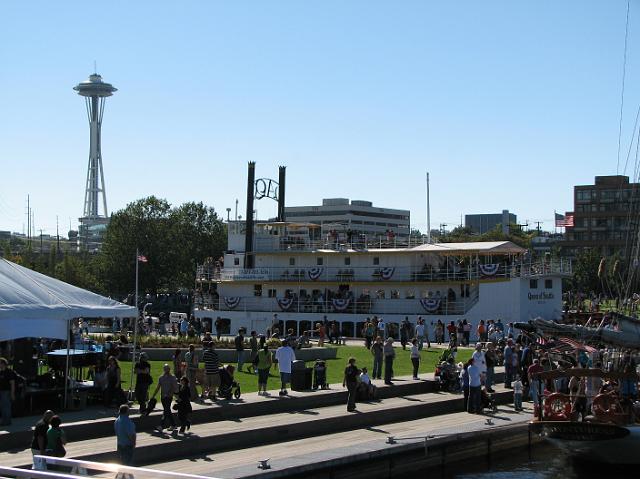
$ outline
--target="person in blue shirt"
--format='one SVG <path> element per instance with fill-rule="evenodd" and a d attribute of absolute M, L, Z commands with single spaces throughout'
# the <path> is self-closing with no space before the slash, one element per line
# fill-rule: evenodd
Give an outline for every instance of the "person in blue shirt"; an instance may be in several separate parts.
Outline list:
<path fill-rule="evenodd" d="M 114 427 L 117 440 L 117 450 L 120 460 L 123 465 L 129 466 L 133 466 L 133 456 L 136 443 L 136 430 L 135 425 L 129 417 L 129 406 L 125 404 L 120 406 L 118 418 L 115 420 Z"/>
<path fill-rule="evenodd" d="M 475 364 L 475 360 L 471 357 L 469 366 L 467 368 L 467 372 L 469 380 L 469 389 L 468 412 L 474 414 L 479 414 L 482 412 L 481 397 L 481 379 L 482 373 L 480 367 Z"/>
<path fill-rule="evenodd" d="M 513 379 L 514 372 L 513 359 L 514 350 L 513 349 L 513 340 L 508 338 L 507 343 L 504 349 L 504 369 L 505 367 L 504 382 L 505 388 L 511 388 L 511 383 Z"/>

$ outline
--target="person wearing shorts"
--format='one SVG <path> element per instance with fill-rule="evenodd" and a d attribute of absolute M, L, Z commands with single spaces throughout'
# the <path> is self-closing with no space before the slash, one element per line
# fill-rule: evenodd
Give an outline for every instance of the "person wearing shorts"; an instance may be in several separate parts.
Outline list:
<path fill-rule="evenodd" d="M 219 372 L 220 364 L 218 356 L 213 346 L 213 341 L 204 344 L 204 350 L 202 358 L 204 363 L 205 369 L 202 399 L 210 398 L 215 401 L 217 399 L 216 394 L 221 382 Z"/>
<path fill-rule="evenodd" d="M 284 341 L 281 347 L 276 350 L 275 357 L 278 363 L 278 367 L 280 372 L 281 384 L 281 389 L 278 395 L 283 396 L 288 394 L 287 390 L 287 386 L 291 381 L 291 376 L 292 364 L 296 358 L 293 350 L 287 341 Z"/>

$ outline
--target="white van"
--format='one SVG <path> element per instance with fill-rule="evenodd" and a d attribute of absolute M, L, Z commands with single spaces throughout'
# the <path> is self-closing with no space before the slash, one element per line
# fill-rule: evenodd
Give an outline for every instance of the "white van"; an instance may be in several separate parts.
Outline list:
<path fill-rule="evenodd" d="M 188 319 L 188 317 L 187 313 L 171 312 L 170 311 L 169 318 L 170 323 L 179 323 L 184 319 Z"/>

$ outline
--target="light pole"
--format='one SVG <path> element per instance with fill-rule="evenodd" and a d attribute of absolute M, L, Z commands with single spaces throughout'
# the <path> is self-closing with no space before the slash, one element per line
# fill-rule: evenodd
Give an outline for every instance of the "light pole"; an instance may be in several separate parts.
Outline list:
<path fill-rule="evenodd" d="M 133 378 L 135 363 L 138 328 L 139 319 L 137 316 L 134 325 L 134 337 L 132 355 L 132 362 L 131 369 L 130 380 L 127 398 L 131 401 L 131 393 L 133 382 Z M 153 303 L 146 303 L 143 308 L 142 315 L 143 320 L 144 320 L 147 307 L 151 306 Z M 136 302 L 137 304 L 137 297 Z"/>
<path fill-rule="evenodd" d="M 230 221 L 230 216 L 231 208 L 229 207 L 226 208 L 227 214 L 227 223 L 231 222 Z"/>

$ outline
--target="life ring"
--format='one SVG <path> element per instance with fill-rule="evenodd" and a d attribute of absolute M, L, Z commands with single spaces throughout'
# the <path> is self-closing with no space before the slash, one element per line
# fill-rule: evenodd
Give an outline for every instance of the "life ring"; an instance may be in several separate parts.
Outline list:
<path fill-rule="evenodd" d="M 544 399 L 544 416 L 546 420 L 555 421 L 564 421 L 569 420 L 571 411 L 571 403 L 570 399 L 567 395 L 560 393 L 553 393 Z"/>
<path fill-rule="evenodd" d="M 623 412 L 620 407 L 616 396 L 607 393 L 598 394 L 593 400 L 592 405 L 592 412 L 598 419 L 608 421 L 615 422 L 620 414 Z"/>

